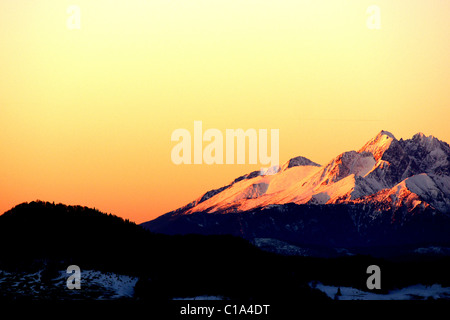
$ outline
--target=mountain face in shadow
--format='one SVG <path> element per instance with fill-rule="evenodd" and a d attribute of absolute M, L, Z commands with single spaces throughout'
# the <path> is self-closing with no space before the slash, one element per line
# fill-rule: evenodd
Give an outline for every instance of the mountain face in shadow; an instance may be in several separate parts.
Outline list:
<path fill-rule="evenodd" d="M 397 140 L 391 132 L 382 131 L 357 151 L 343 152 L 323 167 L 303 157 L 292 158 L 284 165 L 274 169 L 275 174 L 262 175 L 257 172 L 240 177 L 224 187 L 210 191 L 187 205 L 141 225 L 148 230 L 166 234 L 231 234 L 259 243 L 264 239 L 282 241 L 315 255 L 313 247 L 323 247 L 322 254 L 350 249 L 354 252 L 374 253 L 376 247 L 407 248 L 411 251 L 432 247 L 450 246 L 450 157 L 450 145 L 436 138 L 419 133 L 406 140 Z"/>

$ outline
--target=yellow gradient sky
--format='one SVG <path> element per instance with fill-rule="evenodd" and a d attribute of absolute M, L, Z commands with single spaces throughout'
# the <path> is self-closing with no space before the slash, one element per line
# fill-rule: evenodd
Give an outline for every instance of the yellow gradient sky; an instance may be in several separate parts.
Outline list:
<path fill-rule="evenodd" d="M 2 0 L 0 4 L 0 213 L 19 203 L 37 199 L 90 206 L 141 223 L 183 205 L 210 189 L 220 187 L 242 174 L 259 169 L 260 165 L 173 165 L 170 156 L 174 143 L 170 141 L 171 133 L 179 127 L 193 131 L 194 120 L 202 120 L 204 129 L 280 129 L 280 162 L 301 154 L 322 165 L 341 152 L 359 148 L 382 129 L 391 131 L 398 138 L 408 138 L 420 131 L 450 142 L 450 0 L 180 0 Z M 81 10 L 81 30 L 69 30 L 66 26 L 67 6 L 77 4 Z M 381 30 L 368 30 L 366 8 L 374 4 L 381 8 Z"/>

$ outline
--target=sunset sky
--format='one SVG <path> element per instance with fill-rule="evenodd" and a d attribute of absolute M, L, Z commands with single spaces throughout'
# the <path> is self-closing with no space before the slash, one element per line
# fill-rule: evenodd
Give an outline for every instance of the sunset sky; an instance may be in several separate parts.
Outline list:
<path fill-rule="evenodd" d="M 171 160 L 171 150 L 177 143 L 171 141 L 171 133 L 178 128 L 187 128 L 192 134 L 194 121 L 202 121 L 204 129 L 280 129 L 280 163 L 300 154 L 323 165 L 341 152 L 357 149 L 383 129 L 390 131 L 398 138 L 409 138 L 419 131 L 450 143 L 450 0 L 181 0 L 177 1 L 161 0 L 2 0 L 0 8 L 0 214 L 23 201 L 43 200 L 88 206 L 141 223 L 190 202 L 208 190 L 222 186 L 240 175 L 259 169 L 261 165 L 175 165 Z M 372 30 L 366 26 L 369 5 L 378 5 L 381 11 L 381 30 Z M 78 5 L 81 11 L 81 29 L 70 30 L 67 26 L 69 5 Z"/>

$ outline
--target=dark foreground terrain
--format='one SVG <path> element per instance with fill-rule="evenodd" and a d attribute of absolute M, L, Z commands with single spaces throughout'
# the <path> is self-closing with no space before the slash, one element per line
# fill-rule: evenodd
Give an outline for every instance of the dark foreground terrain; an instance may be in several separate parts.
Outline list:
<path fill-rule="evenodd" d="M 367 291 L 367 267 L 374 264 L 380 266 L 382 273 L 382 287 L 379 293 L 416 284 L 450 286 L 450 256 L 407 256 L 384 259 L 361 255 L 331 258 L 320 258 L 293 256 L 284 256 L 260 250 L 244 239 L 228 235 L 163 235 L 150 232 L 132 222 L 90 208 L 36 201 L 19 205 L 0 216 L 0 297 L 4 300 L 28 299 L 32 300 L 115 299 L 166 301 L 176 298 L 215 296 L 230 299 L 253 301 L 324 301 L 330 298 L 310 283 L 321 283 L 327 285 L 358 288 Z M 82 271 L 82 289 L 70 291 L 66 286 L 66 270 L 69 265 L 78 265 Z M 125 283 L 134 290 L 127 295 L 106 294 L 98 279 L 113 286 Z M 83 279 L 83 270 L 89 270 L 87 278 Z"/>

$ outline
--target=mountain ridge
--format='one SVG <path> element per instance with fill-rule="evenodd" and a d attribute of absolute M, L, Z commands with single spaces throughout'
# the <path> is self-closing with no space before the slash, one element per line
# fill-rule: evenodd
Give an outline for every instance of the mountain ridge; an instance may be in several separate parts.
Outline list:
<path fill-rule="evenodd" d="M 324 206 L 324 210 L 333 210 L 330 205 L 358 206 L 361 215 L 373 216 L 373 221 L 362 216 L 357 218 L 371 227 L 361 225 L 353 218 L 352 226 L 347 224 L 344 228 L 357 230 L 382 228 L 376 223 L 386 224 L 387 220 L 379 214 L 391 217 L 391 221 L 399 231 L 404 224 L 424 219 L 432 224 L 427 227 L 431 230 L 435 227 L 427 217 L 438 216 L 442 224 L 447 225 L 450 212 L 450 145 L 432 136 L 427 136 L 422 133 L 415 134 L 411 139 L 397 140 L 391 132 L 382 130 L 359 149 L 341 153 L 322 167 L 304 157 L 292 158 L 272 174 L 266 174 L 256 171 L 238 178 L 227 186 L 207 192 L 201 197 L 187 205 L 143 224 L 143 227 L 155 232 L 172 233 L 171 226 L 177 220 L 186 222 L 186 232 L 211 233 L 206 228 L 209 223 L 198 223 L 204 227 L 189 227 L 189 220 L 197 222 L 196 215 L 202 216 L 205 221 L 211 219 L 213 223 L 221 224 L 217 216 L 240 212 L 240 226 L 213 228 L 218 232 L 238 234 L 250 240 L 259 237 L 264 238 L 263 226 L 255 224 L 256 231 L 251 228 L 244 232 L 235 230 L 250 220 L 249 215 L 257 215 L 269 208 L 287 206 L 287 204 Z M 285 227 L 275 223 L 266 228 L 280 228 L 280 234 L 277 240 L 287 240 L 281 233 Z M 435 239 L 433 235 L 416 230 L 419 226 L 414 226 L 415 230 L 422 235 L 424 241 Z M 450 239 L 444 232 L 438 239 L 445 240 Z M 286 225 L 291 225 L 304 220 L 293 215 L 297 221 Z M 270 219 L 281 220 L 274 212 Z M 385 243 L 379 239 L 373 243 Z M 299 206 L 292 210 L 302 211 Z M 395 239 L 395 232 L 389 236 Z M 177 228 L 178 232 L 183 232 L 182 228 Z M 345 214 L 355 216 L 354 212 Z M 206 217 L 210 214 L 216 218 Z M 322 221 L 325 226 L 328 221 Z"/>
<path fill-rule="evenodd" d="M 342 153 L 323 166 L 319 165 L 304 157 L 296 157 L 289 160 L 274 174 L 265 175 L 255 171 L 237 178 L 227 185 L 207 192 L 192 202 L 174 211 L 188 214 L 201 211 L 214 212 L 224 210 L 232 204 L 234 208 L 242 207 L 242 211 L 271 204 L 282 204 L 292 202 L 299 204 L 305 203 L 328 204 L 358 199 L 378 192 L 385 189 L 390 189 L 410 177 L 421 174 L 427 174 L 434 183 L 436 188 L 446 197 L 445 204 L 436 206 L 442 211 L 450 211 L 450 195 L 448 191 L 450 187 L 448 179 L 438 177 L 450 175 L 450 147 L 445 143 L 432 136 L 427 137 L 421 133 L 414 135 L 412 139 L 398 141 L 392 133 L 382 130 L 377 136 L 370 140 L 358 151 L 349 151 Z M 251 203 L 243 203 L 252 199 L 260 199 Z M 432 197 L 425 197 L 429 201 L 433 202 Z"/>

